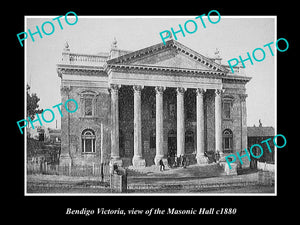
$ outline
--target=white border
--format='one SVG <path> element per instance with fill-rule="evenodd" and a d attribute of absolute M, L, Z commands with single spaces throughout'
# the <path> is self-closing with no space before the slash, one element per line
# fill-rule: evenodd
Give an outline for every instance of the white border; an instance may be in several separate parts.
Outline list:
<path fill-rule="evenodd" d="M 277 196 L 277 148 L 278 147 L 274 146 L 275 156 L 275 193 L 205 193 L 185 193 L 187 194 L 181 193 L 127 193 L 123 194 L 115 193 L 90 193 L 92 194 L 84 193 L 27 193 L 27 155 L 26 151 L 27 147 L 27 131 L 25 128 L 23 136 L 25 134 L 24 141 L 24 178 L 24 196 L 175 196 L 173 197 L 180 196 Z M 152 17 L 159 18 L 194 18 L 194 16 L 188 15 L 184 16 L 78 16 L 78 18 L 154 18 Z M 275 70 L 275 109 L 275 136 L 277 133 L 277 51 L 274 51 L 275 63 L 274 62 Z M 26 106 L 27 98 L 26 94 L 27 68 L 27 59 L 26 55 L 27 51 L 27 38 L 24 42 L 24 51 L 25 69 L 24 74 L 25 78 L 24 87 L 25 92 L 24 97 L 24 115 L 26 115 Z M 220 17 L 227 18 L 271 18 L 275 19 L 275 32 L 274 43 L 276 43 L 277 37 L 277 15 L 271 16 L 222 16 Z M 27 30 L 27 18 L 47 18 L 58 17 L 56 16 L 52 16 L 24 16 L 24 29 Z M 212 18 L 217 16 L 211 16 Z"/>

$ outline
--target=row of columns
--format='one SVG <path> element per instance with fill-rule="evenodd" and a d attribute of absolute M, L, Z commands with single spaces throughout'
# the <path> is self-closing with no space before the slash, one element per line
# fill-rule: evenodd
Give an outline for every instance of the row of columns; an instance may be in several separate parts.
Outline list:
<path fill-rule="evenodd" d="M 141 91 L 144 87 L 139 85 L 133 85 L 134 95 L 134 155 L 132 160 L 133 166 L 145 166 L 145 161 L 142 156 L 141 106 Z M 121 163 L 119 155 L 119 131 L 118 92 L 120 85 L 111 84 L 111 120 L 112 124 L 111 133 L 111 157 L 113 161 L 118 161 Z M 206 90 L 202 88 L 197 88 L 196 91 L 197 97 L 196 101 L 197 139 L 197 152 L 196 156 L 198 164 L 208 163 L 208 159 L 204 156 L 204 104 L 203 97 Z M 163 149 L 163 93 L 166 87 L 159 86 L 155 87 L 156 95 L 156 155 L 154 160 L 156 165 L 158 164 L 161 159 L 165 159 L 165 155 Z M 185 153 L 185 128 L 184 105 L 184 94 L 187 88 L 180 88 L 182 87 L 176 89 L 177 93 L 177 156 L 184 155 Z M 223 155 L 222 148 L 221 112 L 221 97 L 222 89 L 215 89 L 215 150 L 219 152 L 221 157 Z"/>

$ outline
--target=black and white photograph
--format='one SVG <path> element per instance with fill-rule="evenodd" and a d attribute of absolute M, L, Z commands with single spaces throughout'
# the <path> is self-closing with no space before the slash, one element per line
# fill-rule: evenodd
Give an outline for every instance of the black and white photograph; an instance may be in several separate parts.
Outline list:
<path fill-rule="evenodd" d="M 210 11 L 207 16 L 199 17 L 142 16 L 82 17 L 72 12 L 60 19 L 64 30 L 60 30 L 53 17 L 26 17 L 26 29 L 33 29 L 38 24 L 44 32 L 54 34 L 40 38 L 38 33 L 34 35 L 34 43 L 29 37 L 25 40 L 26 62 L 26 81 L 27 111 L 31 119 L 22 130 L 27 139 L 26 154 L 26 194 L 159 194 L 175 195 L 180 194 L 238 194 L 276 194 L 276 152 L 273 140 L 283 139 L 276 135 L 276 71 L 275 67 L 276 49 L 276 17 L 268 16 L 222 16 L 216 11 Z"/>
<path fill-rule="evenodd" d="M 18 179 L 19 196 L 40 217 L 49 216 L 49 209 L 55 215 L 73 219 L 80 218 L 130 217 L 144 216 L 148 218 L 187 216 L 193 218 L 246 216 L 252 210 L 261 211 L 266 205 L 266 215 L 279 205 L 287 192 L 283 189 L 293 170 L 285 164 L 293 165 L 292 159 L 297 157 L 290 151 L 291 131 L 287 129 L 292 117 L 283 117 L 280 111 L 291 111 L 288 101 L 294 95 L 283 82 L 291 79 L 292 73 L 282 74 L 282 68 L 287 68 L 295 42 L 282 24 L 278 13 L 242 13 L 230 14 L 217 7 L 199 9 L 199 14 L 133 15 L 91 13 L 70 7 L 68 11 L 59 10 L 55 13 L 24 13 L 23 19 L 18 21 L 23 29 L 16 30 L 15 43 L 23 61 L 24 68 L 19 68 L 24 79 L 19 81 L 19 107 L 14 129 L 19 139 L 18 171 L 23 181 Z"/>

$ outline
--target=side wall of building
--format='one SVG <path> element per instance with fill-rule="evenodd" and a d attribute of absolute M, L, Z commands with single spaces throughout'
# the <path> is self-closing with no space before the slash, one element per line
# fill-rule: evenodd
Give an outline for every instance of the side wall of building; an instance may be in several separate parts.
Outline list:
<path fill-rule="evenodd" d="M 245 148 L 247 148 L 247 115 L 246 102 L 247 98 L 245 84 L 241 83 L 233 83 L 235 82 L 227 83 L 223 83 L 224 92 L 222 96 L 222 103 L 227 102 L 232 102 L 231 109 L 231 118 L 229 119 L 224 118 L 224 111 L 223 113 L 222 126 L 222 130 L 229 129 L 232 131 L 233 137 L 233 153 L 235 154 L 238 152 L 241 156 L 245 154 Z M 245 167 L 249 167 L 250 163 L 249 159 L 246 157 L 242 157 L 243 164 L 238 165 L 244 168 Z"/>
<path fill-rule="evenodd" d="M 76 112 L 69 114 L 63 106 L 62 109 L 63 116 L 61 119 L 61 156 L 60 163 L 71 163 L 74 165 L 78 165 L 95 163 L 96 164 L 101 162 L 101 158 L 105 160 L 110 158 L 110 96 L 107 88 L 85 87 L 70 86 L 61 87 L 61 95 L 63 104 L 69 99 L 74 99 L 78 104 L 78 108 Z M 87 129 L 92 130 L 95 135 L 95 141 L 94 152 L 87 153 L 83 152 L 83 134 Z M 93 112 L 92 116 L 86 116 L 84 111 L 85 95 L 90 95 L 93 94 Z M 72 107 L 72 101 L 68 104 Z M 102 123 L 103 129 L 100 127 Z"/>

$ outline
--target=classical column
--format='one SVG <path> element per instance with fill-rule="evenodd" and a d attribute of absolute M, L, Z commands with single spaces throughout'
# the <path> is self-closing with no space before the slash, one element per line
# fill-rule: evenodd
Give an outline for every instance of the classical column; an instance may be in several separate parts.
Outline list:
<path fill-rule="evenodd" d="M 222 90 L 220 89 L 216 89 L 215 92 L 215 152 L 219 152 L 221 158 L 223 156 L 222 141 L 222 113 L 221 115 L 222 109 L 222 105 L 221 100 Z"/>
<path fill-rule="evenodd" d="M 185 151 L 185 127 L 184 108 L 184 92 L 187 90 L 184 88 L 177 88 L 177 156 L 184 155 Z"/>
<path fill-rule="evenodd" d="M 134 85 L 136 86 L 133 86 L 134 92 L 134 155 L 132 161 L 133 166 L 137 167 L 141 166 L 145 166 L 145 161 L 142 157 L 142 144 L 141 125 L 141 91 L 143 87 L 138 85 Z"/>
<path fill-rule="evenodd" d="M 204 154 L 204 111 L 203 96 L 206 90 L 201 88 L 197 88 L 196 91 L 196 109 L 197 133 L 197 152 L 196 157 L 198 165 L 199 164 L 204 164 L 208 163 L 208 159 Z"/>
<path fill-rule="evenodd" d="M 163 92 L 165 89 L 165 87 L 157 86 L 159 87 L 155 87 L 156 95 L 156 155 L 154 160 L 156 165 L 159 165 L 159 161 L 164 158 L 163 143 Z M 166 161 L 166 159 L 165 159 L 162 161 Z M 164 162 L 165 166 L 167 164 Z"/>
<path fill-rule="evenodd" d="M 71 153 L 71 149 L 70 131 L 71 129 L 70 124 L 71 126 L 70 119 L 70 113 L 67 113 L 65 107 L 61 108 L 63 116 L 64 115 L 68 115 L 61 118 L 61 152 L 59 162 L 60 165 L 70 165 L 72 164 Z M 60 87 L 62 102 L 63 102 L 67 101 L 70 97 L 71 88 L 68 86 L 61 86 L 61 89 Z"/>
<path fill-rule="evenodd" d="M 111 162 L 119 164 L 122 164 L 122 161 L 120 160 L 119 151 L 119 112 L 118 97 L 118 93 L 120 86 L 120 85 L 111 84 L 110 86 L 111 98 Z"/>

